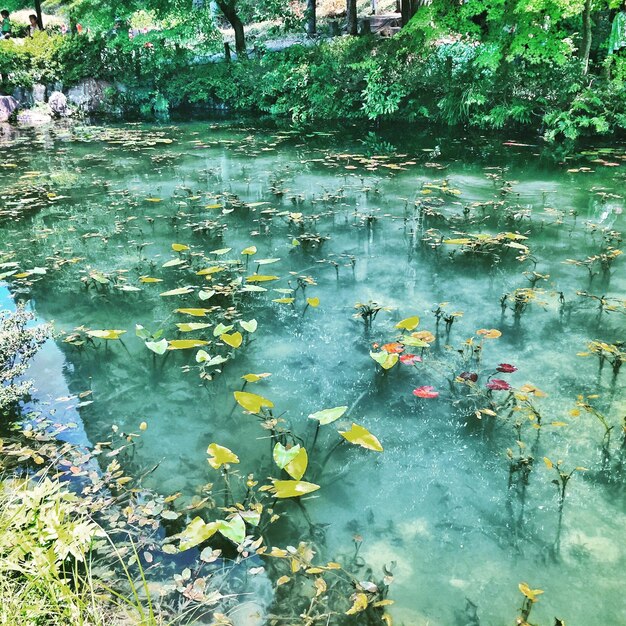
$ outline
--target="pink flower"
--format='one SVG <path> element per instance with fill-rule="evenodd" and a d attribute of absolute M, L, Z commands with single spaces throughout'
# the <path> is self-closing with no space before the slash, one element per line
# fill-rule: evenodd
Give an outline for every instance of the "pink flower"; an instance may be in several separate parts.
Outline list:
<path fill-rule="evenodd" d="M 421 362 L 422 360 L 420 356 L 412 354 L 402 354 L 404 355 L 400 355 L 399 359 L 401 363 L 411 366 L 418 362 Z"/>
<path fill-rule="evenodd" d="M 517 367 L 513 365 L 506 363 L 503 363 L 499 364 L 497 368 L 496 368 L 498 372 L 505 373 L 512 373 L 516 371 L 517 371 Z"/>
<path fill-rule="evenodd" d="M 464 371 L 457 377 L 465 381 L 477 382 L 478 378 L 478 377 L 477 373 Z"/>
<path fill-rule="evenodd" d="M 435 391 L 433 386 L 422 386 L 413 390 L 413 395 L 422 398 L 431 399 L 439 397 L 439 392 Z"/>
<path fill-rule="evenodd" d="M 509 383 L 501 379 L 496 379 L 494 378 L 489 381 L 486 386 L 488 390 L 510 390 L 511 388 Z"/>

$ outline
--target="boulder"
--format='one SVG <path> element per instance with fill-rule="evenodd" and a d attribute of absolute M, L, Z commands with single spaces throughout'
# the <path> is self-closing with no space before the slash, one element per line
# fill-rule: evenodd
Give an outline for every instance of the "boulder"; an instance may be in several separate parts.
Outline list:
<path fill-rule="evenodd" d="M 35 126 L 47 124 L 52 122 L 52 117 L 47 112 L 36 109 L 29 109 L 25 110 L 22 110 L 18 113 L 17 118 L 18 123 L 22 125 Z"/>
<path fill-rule="evenodd" d="M 48 105 L 52 114 L 56 117 L 67 117 L 69 113 L 67 105 L 67 98 L 62 92 L 58 91 L 54 91 L 50 96 L 48 101 Z"/>
<path fill-rule="evenodd" d="M 110 83 L 105 81 L 89 78 L 84 80 L 68 90 L 67 96 L 67 100 L 81 112 L 86 114 L 93 113 L 101 109 L 106 99 L 106 90 L 111 87 Z"/>
<path fill-rule="evenodd" d="M 32 89 L 32 98 L 34 103 L 37 104 L 44 103 L 46 94 L 46 86 L 42 84 L 33 84 Z"/>
<path fill-rule="evenodd" d="M 22 87 L 17 87 L 13 92 L 13 96 L 17 101 L 20 107 L 25 108 L 31 107 L 33 104 L 33 99 L 32 90 Z"/>
<path fill-rule="evenodd" d="M 8 121 L 11 116 L 14 112 L 19 106 L 18 101 L 14 97 L 10 96 L 0 96 L 0 122 L 4 122 Z"/>

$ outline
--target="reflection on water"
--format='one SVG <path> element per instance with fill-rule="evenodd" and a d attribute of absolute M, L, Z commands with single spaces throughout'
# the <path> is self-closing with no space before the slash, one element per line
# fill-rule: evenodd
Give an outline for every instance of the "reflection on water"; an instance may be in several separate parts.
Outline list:
<path fill-rule="evenodd" d="M 623 222 L 624 151 L 592 151 L 558 164 L 533 146 L 413 133 L 403 136 L 329 132 L 311 133 L 194 122 L 171 127 L 65 127 L 6 135 L 0 146 L 3 229 L 1 234 L 2 272 L 17 297 L 29 298 L 40 319 L 53 321 L 60 334 L 79 328 L 127 330 L 121 341 L 56 341 L 66 360 L 36 369 L 38 388 L 50 399 L 93 391 L 79 411 L 90 441 L 108 439 L 112 423 L 127 433 L 148 422 L 138 455 L 143 466 L 160 465 L 149 479 L 156 490 L 193 494 L 196 487 L 214 479 L 206 462 L 206 446 L 214 441 L 233 449 L 242 460 L 241 471 L 269 475 L 268 441 L 254 418 L 233 408 L 232 391 L 242 388 L 244 373 L 272 373 L 246 389 L 268 396 L 309 444 L 315 431 L 308 414 L 327 407 L 349 405 L 347 417 L 374 432 L 386 448 L 382 454 L 340 447 L 319 480 L 322 487 L 307 504 L 315 522 L 326 525 L 326 555 L 349 551 L 357 535 L 362 555 L 378 574 L 393 562 L 395 618 L 406 625 L 474 624 L 472 602 L 483 625 L 513 621 L 520 602 L 517 586 L 522 580 L 546 592 L 533 611 L 533 621 L 548 624 L 557 616 L 576 626 L 626 624 L 621 579 L 624 563 L 624 490 L 601 471 L 602 426 L 590 416 L 572 414 L 578 394 L 598 394 L 597 407 L 618 425 L 625 403 L 607 365 L 598 377 L 596 359 L 577 356 L 593 338 L 612 343 L 623 337 L 623 296 L 626 277 L 617 258 L 606 273 L 599 262 L 573 264 L 618 244 Z M 523 494 L 509 491 L 507 449 L 519 450 L 512 424 L 479 418 L 450 392 L 447 366 L 477 328 L 501 330 L 500 340 L 485 340 L 483 362 L 487 374 L 503 361 L 518 368 L 513 374 L 496 374 L 518 388 L 530 382 L 548 394 L 533 400 L 544 418 L 541 432 L 525 424 L 522 438 L 535 462 Z M 157 358 L 134 333 L 137 324 L 170 340 L 200 338 L 213 342 L 206 350 L 215 356 L 213 328 L 232 319 L 258 320 L 258 329 L 210 381 L 199 379 L 194 350 L 173 351 Z M 421 316 L 420 330 L 437 331 L 434 309 L 445 301 L 447 314 L 458 312 L 447 333 L 441 320 L 438 342 L 415 368 L 400 365 L 382 375 L 368 354 L 373 346 L 397 339 L 396 322 L 413 315 Z M 552 554 L 558 516 L 556 492 L 543 456 L 590 470 L 573 478 L 565 501 L 560 557 Z M 441 244 L 442 239 L 464 239 L 467 232 L 527 236 L 475 255 L 461 255 L 458 244 Z M 369 331 L 353 316 L 356 302 L 384 304 Z M 239 292 L 241 278 L 255 273 L 278 277 L 258 284 L 268 291 Z M 441 394 L 432 400 L 415 398 L 413 388 L 432 384 Z M 532 300 L 516 309 L 515 290 L 535 287 Z M 174 309 L 216 306 L 205 318 L 186 315 Z M 176 324 L 204 322 L 214 326 L 184 333 Z M 331 446 L 334 424 L 321 432 L 321 447 Z M 599 301 L 578 292 L 609 298 L 606 310 L 598 312 Z M 190 293 L 170 296 L 158 294 L 189 286 Z M 208 265 L 223 268 L 204 276 L 195 273 Z M 320 305 L 304 308 L 305 298 L 319 298 Z M 614 449 L 619 446 L 619 424 L 613 431 Z M 280 259 L 258 267 L 257 259 Z M 297 531 L 280 542 L 298 541 Z M 240 254 L 253 245 L 257 254 Z"/>

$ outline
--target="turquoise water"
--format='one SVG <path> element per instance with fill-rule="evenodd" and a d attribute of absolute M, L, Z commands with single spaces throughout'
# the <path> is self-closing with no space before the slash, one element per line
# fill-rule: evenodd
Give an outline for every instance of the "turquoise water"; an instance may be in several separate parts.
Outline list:
<path fill-rule="evenodd" d="M 626 624 L 623 594 L 625 503 L 620 458 L 624 371 L 613 378 L 609 362 L 599 375 L 597 358 L 578 356 L 592 339 L 614 344 L 624 338 L 625 273 L 619 256 L 605 272 L 597 260 L 589 270 L 571 263 L 618 247 L 623 224 L 626 147 L 593 150 L 561 161 L 543 147 L 491 138 L 408 132 L 376 134 L 353 130 L 302 133 L 259 125 L 191 122 L 172 126 L 71 126 L 13 132 L 0 143 L 1 270 L 15 297 L 29 300 L 40 319 L 54 322 L 64 359 L 56 397 L 50 368 L 40 368 L 38 385 L 56 416 L 78 413 L 90 441 L 109 440 L 113 424 L 122 432 L 138 432 L 141 421 L 148 423 L 134 460 L 138 467 L 158 466 L 145 483 L 165 494 L 182 491 L 188 499 L 217 474 L 207 466 L 206 447 L 214 441 L 239 454 L 242 474 L 272 475 L 267 432 L 233 403 L 247 373 L 272 374 L 245 389 L 271 399 L 279 413 L 310 446 L 315 428 L 309 413 L 340 405 L 351 407 L 343 419 L 320 430 L 320 459 L 337 439 L 336 429 L 357 421 L 377 436 L 385 450 L 381 453 L 342 445 L 319 476 L 304 476 L 322 486 L 306 504 L 313 522 L 327 526 L 318 550 L 327 558 L 351 551 L 354 534 L 362 537 L 360 554 L 380 578 L 383 566 L 393 564 L 392 613 L 397 623 L 424 625 L 468 624 L 467 599 L 476 605 L 481 624 L 513 623 L 520 603 L 519 582 L 544 590 L 530 621 L 552 625 L 555 615 L 573 626 Z M 258 327 L 208 381 L 200 378 L 193 348 L 155 356 L 134 333 L 137 323 L 169 340 L 202 339 L 210 356 L 232 352 L 212 335 L 216 324 L 256 318 Z M 411 348 L 424 362 L 382 372 L 368 353 L 399 337 L 398 321 L 418 315 L 419 328 L 439 336 L 429 349 Z M 547 395 L 525 392 L 542 415 L 540 431 L 523 412 L 476 416 L 489 374 L 516 387 L 533 384 Z M 522 502 L 522 485 L 509 489 L 508 448 L 517 453 L 515 419 L 519 414 L 524 453 L 535 458 Z M 558 555 L 554 549 L 558 519 L 557 493 L 543 456 L 568 469 L 583 466 L 568 484 Z M 589 401 L 613 424 L 608 462 L 602 463 L 602 424 L 589 413 L 570 414 L 580 394 L 600 396 Z M 508 234 L 479 254 L 463 253 L 462 244 L 441 244 L 441 239 L 467 239 L 467 233 Z M 127 330 L 120 341 L 78 345 L 72 334 L 76 328 Z M 272 537 L 279 546 L 307 539 L 308 528 L 293 506 L 294 523 Z M 535 282 L 532 299 L 517 318 L 500 298 Z M 461 364 L 459 350 L 470 337 L 483 346 L 481 366 Z M 479 373 L 480 396 L 470 400 L 454 377 L 464 371 Z M 369 329 L 354 315 L 356 302 L 385 305 Z M 268 291 L 240 292 L 254 271 L 278 277 L 258 284 Z M 458 312 L 447 336 L 443 319 L 437 328 L 434 310 L 444 302 L 447 313 Z M 429 400 L 413 396 L 413 388 L 431 384 L 440 395 Z M 207 317 L 193 317 L 175 309 L 210 307 Z M 184 333 L 175 324 L 212 323 L 211 327 Z M 580 292 L 606 297 L 609 310 L 598 314 L 598 302 Z M 478 329 L 498 329 L 502 337 L 481 340 Z M 216 264 L 222 269 L 207 278 L 195 272 Z M 499 363 L 514 364 L 515 373 L 494 373 Z M 158 294 L 189 286 L 188 294 L 164 296 Z M 304 308 L 306 298 L 319 298 L 319 306 Z M 258 250 L 247 259 L 241 252 L 252 245 Z M 257 267 L 257 259 L 280 259 Z M 493 391 L 497 403 L 507 392 Z M 272 301 L 295 297 L 294 304 Z"/>

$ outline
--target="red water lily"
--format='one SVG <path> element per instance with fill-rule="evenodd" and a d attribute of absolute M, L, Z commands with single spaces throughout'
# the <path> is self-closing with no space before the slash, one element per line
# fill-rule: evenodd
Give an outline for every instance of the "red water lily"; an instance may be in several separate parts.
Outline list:
<path fill-rule="evenodd" d="M 391 342 L 393 343 L 388 343 L 382 346 L 382 350 L 390 354 L 401 354 L 404 350 L 404 346 L 397 342 Z"/>
<path fill-rule="evenodd" d="M 439 397 L 439 392 L 435 391 L 433 386 L 422 386 L 413 390 L 413 395 L 422 398 L 431 399 Z"/>
<path fill-rule="evenodd" d="M 421 357 L 417 355 L 406 353 L 408 354 L 404 354 L 399 357 L 400 362 L 406 365 L 413 365 L 418 362 L 422 361 Z"/>
<path fill-rule="evenodd" d="M 488 390 L 511 390 L 511 385 L 507 382 L 501 379 L 496 379 L 494 378 L 489 381 L 486 386 Z"/>
<path fill-rule="evenodd" d="M 497 368 L 496 368 L 498 372 L 505 373 L 511 373 L 516 372 L 518 368 L 516 366 L 506 363 L 500 363 Z"/>

